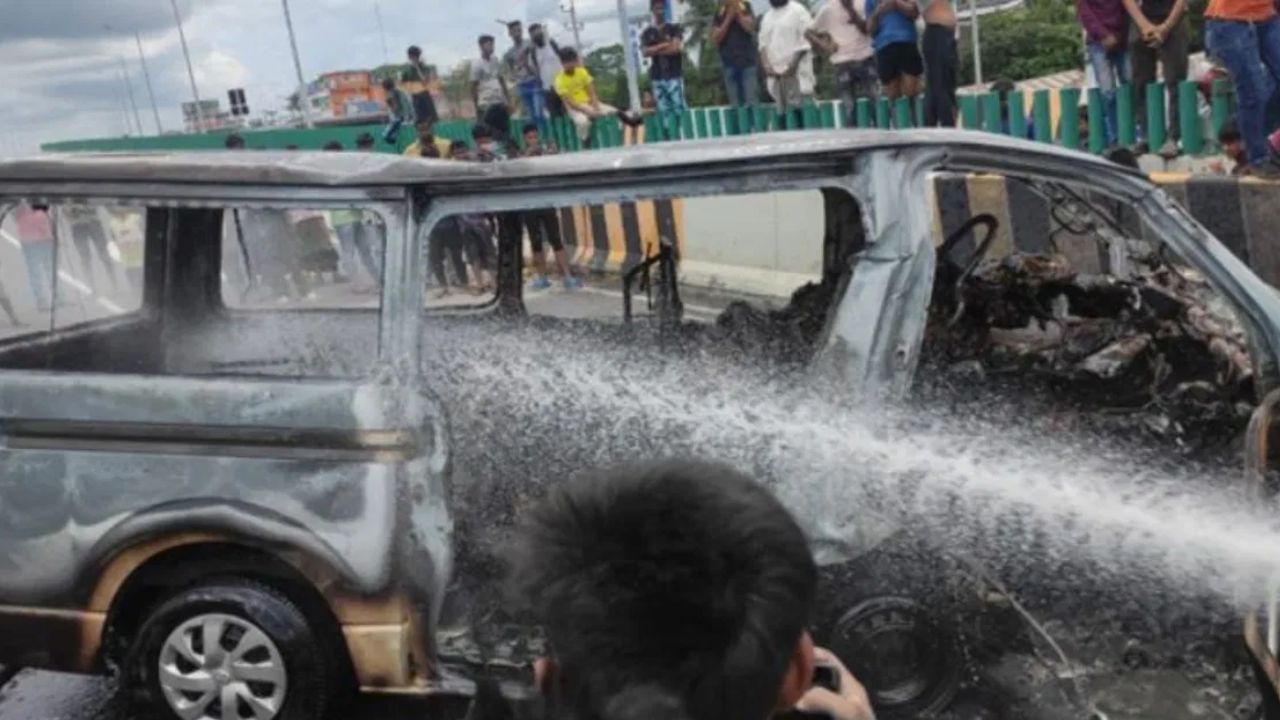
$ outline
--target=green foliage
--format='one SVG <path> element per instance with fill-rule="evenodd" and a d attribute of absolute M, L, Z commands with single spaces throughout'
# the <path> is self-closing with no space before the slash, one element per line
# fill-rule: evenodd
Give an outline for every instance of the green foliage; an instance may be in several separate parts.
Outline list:
<path fill-rule="evenodd" d="M 984 16 L 980 20 L 980 34 L 984 80 L 1003 78 L 1018 81 L 1082 67 L 1083 51 L 1081 28 L 1075 14 L 1074 4 L 1063 0 L 1030 0 L 1025 7 Z M 961 62 L 961 85 L 974 82 L 971 32 L 967 26 L 962 31 L 959 51 Z M 962 12 L 968 5 L 961 5 Z"/>

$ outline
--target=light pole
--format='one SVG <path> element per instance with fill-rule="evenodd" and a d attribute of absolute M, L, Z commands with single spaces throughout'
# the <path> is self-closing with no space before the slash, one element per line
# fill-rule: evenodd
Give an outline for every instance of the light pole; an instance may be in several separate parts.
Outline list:
<path fill-rule="evenodd" d="M 568 11 L 570 18 L 571 27 L 574 36 L 575 48 L 581 54 L 583 50 L 580 34 L 580 29 L 576 9 L 576 0 L 568 0 L 568 7 L 566 10 L 562 5 L 562 11 Z"/>
<path fill-rule="evenodd" d="M 638 78 L 639 74 L 638 62 L 632 44 L 625 0 L 617 0 L 617 10 L 626 67 L 629 97 L 630 101 L 630 109 L 634 112 L 640 112 L 639 82 Z"/>
<path fill-rule="evenodd" d="M 287 29 L 291 46 L 293 59 L 298 82 L 300 104 L 302 108 L 303 123 L 305 128 L 312 128 L 310 113 L 310 102 L 307 95 L 307 91 L 290 14 L 288 0 L 281 0 Z"/>
<path fill-rule="evenodd" d="M 132 109 L 135 123 L 140 136 L 144 134 L 140 114 L 136 102 L 126 62 L 122 56 L 117 56 L 127 93 L 130 105 Z"/>
<path fill-rule="evenodd" d="M 970 15 L 975 75 L 975 83 L 980 86 L 983 84 L 979 23 L 979 17 L 976 4 L 977 0 L 970 0 Z"/>
<path fill-rule="evenodd" d="M 374 0 L 374 9 L 380 36 L 384 53 L 384 63 L 390 64 L 389 56 L 389 50 L 383 21 L 378 0 Z"/>
<path fill-rule="evenodd" d="M 176 0 L 170 0 L 180 38 L 182 48 L 193 96 L 196 121 L 196 133 L 204 132 L 204 120 L 200 100 L 181 19 Z"/>
<path fill-rule="evenodd" d="M 135 30 L 135 40 L 136 42 L 145 82 L 153 113 L 156 126 L 157 135 L 163 134 L 163 130 L 150 76 L 147 66 L 139 33 Z"/>

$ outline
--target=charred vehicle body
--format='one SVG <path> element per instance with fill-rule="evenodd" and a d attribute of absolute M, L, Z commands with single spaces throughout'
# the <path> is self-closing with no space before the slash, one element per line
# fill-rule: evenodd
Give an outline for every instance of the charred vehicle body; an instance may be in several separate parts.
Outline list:
<path fill-rule="evenodd" d="M 514 615 L 493 607 L 500 541 L 522 503 L 580 463 L 614 456 L 564 439 L 550 454 L 445 376 L 469 358 L 449 354 L 440 332 L 524 333 L 591 326 L 592 337 L 668 354 L 706 346 L 768 356 L 778 369 L 821 373 L 860 398 L 909 398 L 921 367 L 980 361 L 1040 372 L 1146 379 L 1149 391 L 1199 407 L 1221 399 L 1238 424 L 1280 381 L 1280 297 L 1143 176 L 1094 158 L 997 136 L 947 132 L 797 134 L 581 154 L 480 165 L 366 155 L 248 154 L 66 157 L 4 162 L 0 198 L 6 210 L 96 208 L 133 223 L 143 262 L 128 302 L 80 291 L 78 316 L 56 300 L 65 278 L 53 271 L 49 315 L 0 337 L 0 622 L 0 663 L 121 675 L 138 699 L 176 717 L 218 717 L 245 706 L 265 717 L 319 717 L 333 689 L 421 693 L 468 693 L 476 673 L 519 671 L 539 645 Z M 706 323 L 689 323 L 696 304 L 682 286 L 679 239 L 667 227 L 618 283 L 616 322 L 549 316 L 523 290 L 523 239 L 515 215 L 548 209 L 676 200 L 800 190 L 816 197 L 820 268 L 787 306 L 767 312 L 737 301 L 717 308 Z M 956 563 L 901 544 L 893 527 L 849 535 L 813 528 L 831 588 L 817 630 L 867 677 L 887 717 L 946 712 L 998 635 L 1036 643 L 1015 602 L 982 603 L 971 628 L 946 627 L 931 605 Z M 1124 249 L 1130 242 L 1090 193 L 1121 205 L 1145 224 L 1147 281 L 1112 265 L 1115 284 L 1079 277 L 1051 247 L 1030 255 L 992 251 L 995 219 L 978 215 L 945 238 L 920 205 L 938 174 L 1002 174 L 1100 221 L 1087 230 Z M 465 215 L 494 217 L 497 290 L 487 303 L 432 305 L 425 285 L 442 222 Z M 1266 480 L 1269 411 L 1253 415 L 1253 477 Z M 1249 638 L 1260 672 L 1276 677 L 1273 655 L 1253 616 Z M 1159 371 L 1161 342 L 1207 359 Z M 1126 328 L 1096 328 L 1106 300 L 1125 309 Z M 1202 288 L 1216 291 L 1227 304 L 1211 313 L 1191 298 Z M 320 225 L 337 231 L 334 247 L 309 240 Z"/>

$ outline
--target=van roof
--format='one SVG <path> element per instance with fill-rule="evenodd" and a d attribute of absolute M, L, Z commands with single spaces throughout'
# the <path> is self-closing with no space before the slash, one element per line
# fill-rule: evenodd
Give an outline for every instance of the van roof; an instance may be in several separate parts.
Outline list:
<path fill-rule="evenodd" d="M 1122 172 L 1127 170 L 1095 156 L 991 133 L 950 130 L 840 130 L 772 133 L 719 139 L 663 143 L 484 164 L 417 158 L 380 153 L 334 152 L 236 151 L 64 154 L 49 154 L 28 158 L 0 159 L 0 178 L 8 182 L 127 182 L 190 185 L 218 184 L 333 187 L 424 185 L 428 186 L 475 185 L 488 180 L 500 184 L 649 169 L 711 166 L 790 157 L 829 157 L 883 149 L 931 146 L 936 148 L 1020 155 L 1025 161 L 1041 155 L 1070 160 L 1083 166 Z"/>

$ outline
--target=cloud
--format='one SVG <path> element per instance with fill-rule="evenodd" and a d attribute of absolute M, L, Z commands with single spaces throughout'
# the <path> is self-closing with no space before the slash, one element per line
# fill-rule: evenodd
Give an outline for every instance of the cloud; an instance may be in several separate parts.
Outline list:
<path fill-rule="evenodd" d="M 159 112 L 166 131 L 181 127 L 180 105 L 192 95 L 169 0 L 0 0 L 0 66 L 5 68 L 5 82 L 0 84 L 0 152 L 21 146 L 35 152 L 41 142 L 119 134 L 123 127 L 119 111 L 123 92 L 118 72 L 123 57 L 148 134 L 155 131 L 133 31 L 140 34 Z M 428 60 L 445 70 L 476 54 L 475 39 L 482 32 L 499 36 L 500 50 L 506 42 L 497 18 L 516 18 L 547 23 L 553 37 L 571 43 L 572 33 L 558 0 L 296 0 L 289 0 L 303 72 L 308 81 L 326 71 L 365 68 L 402 60 L 407 45 L 421 45 Z M 244 87 L 252 110 L 280 109 L 297 82 L 280 0 L 178 0 L 201 97 L 225 102 L 228 88 Z M 581 31 L 585 45 L 617 43 L 617 24 L 609 15 L 617 0 L 576 0 L 583 17 L 595 17 Z M 629 10 L 643 12 L 646 0 L 628 0 Z"/>
<path fill-rule="evenodd" d="M 39 39 L 62 40 L 103 37 L 105 27 L 110 26 L 109 34 L 131 35 L 135 30 L 145 34 L 172 27 L 174 18 L 166 0 L 6 0 L 4 4 L 3 21 L 0 25 L 0 42 L 12 39 Z M 191 16 L 195 0 L 178 0 L 179 13 L 186 19 Z M 203 3 L 222 0 L 199 0 Z"/>

